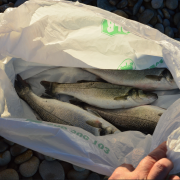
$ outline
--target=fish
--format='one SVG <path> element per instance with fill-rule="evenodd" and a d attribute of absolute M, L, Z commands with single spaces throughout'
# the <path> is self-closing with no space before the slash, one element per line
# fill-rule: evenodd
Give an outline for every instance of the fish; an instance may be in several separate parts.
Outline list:
<path fill-rule="evenodd" d="M 78 83 L 60 83 L 45 81 L 40 81 L 41 85 L 43 85 L 45 89 L 45 93 L 54 97 L 58 96 L 60 94 L 64 94 L 68 95 L 73 96 L 78 99 L 91 105 L 97 107 L 107 109 L 128 108 L 137 106 L 142 105 L 149 104 L 153 102 L 159 98 L 156 94 L 147 92 L 143 92 L 142 90 L 131 87 L 116 85 L 108 83 L 100 82 L 83 82 L 85 81 Z"/>
<path fill-rule="evenodd" d="M 110 83 L 119 85 L 130 86 L 144 90 L 167 90 L 178 89 L 178 87 L 173 78 L 173 77 L 168 69 L 164 68 L 159 68 L 140 70 L 115 70 L 101 69 L 85 68 L 83 69 L 95 75 L 104 80 Z"/>
<path fill-rule="evenodd" d="M 79 107 L 69 103 L 59 101 L 55 99 L 50 99 L 42 98 L 33 93 L 29 84 L 20 77 L 20 75 L 17 75 L 17 79 L 15 82 L 15 89 L 19 97 L 25 101 L 40 117 L 43 121 L 73 126 L 79 127 L 91 133 L 96 136 L 102 135 L 106 135 L 115 133 L 120 132 L 117 128 L 102 118 L 96 116 Z"/>
<path fill-rule="evenodd" d="M 96 114 L 98 116 L 103 118 L 121 130 L 130 130 L 134 130 L 148 133 L 153 134 L 154 131 L 159 120 L 161 116 L 166 110 L 157 106 L 147 105 L 126 109 L 118 109 L 110 110 L 99 108 L 94 107 L 89 105 L 85 103 L 79 102 L 75 100 L 71 100 L 71 103 L 78 105 L 89 112 Z"/>

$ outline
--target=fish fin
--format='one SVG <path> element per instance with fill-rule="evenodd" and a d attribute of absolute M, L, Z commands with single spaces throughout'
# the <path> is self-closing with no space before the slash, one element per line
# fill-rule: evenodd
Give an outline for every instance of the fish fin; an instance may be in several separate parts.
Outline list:
<path fill-rule="evenodd" d="M 102 123 L 100 121 L 96 120 L 89 120 L 85 122 L 87 123 L 87 124 L 93 127 L 100 128 L 102 127 Z"/>
<path fill-rule="evenodd" d="M 51 82 L 47 81 L 41 81 L 40 84 L 47 90 L 51 90 Z"/>
<path fill-rule="evenodd" d="M 17 74 L 17 81 L 16 82 L 18 86 L 22 88 L 29 87 L 30 89 L 30 85 L 24 80 L 23 80 L 19 74 Z"/>
<path fill-rule="evenodd" d="M 114 100 L 127 100 L 127 97 L 129 96 L 118 96 L 120 97 L 115 97 Z"/>
<path fill-rule="evenodd" d="M 160 116 L 164 113 L 159 113 L 158 116 Z"/>
<path fill-rule="evenodd" d="M 163 76 L 149 75 L 144 76 L 148 79 L 156 81 L 162 81 L 160 80 L 164 77 Z"/>
<path fill-rule="evenodd" d="M 85 108 L 88 112 L 98 117 L 103 118 L 99 115 L 100 114 L 95 111 L 88 108 Z"/>

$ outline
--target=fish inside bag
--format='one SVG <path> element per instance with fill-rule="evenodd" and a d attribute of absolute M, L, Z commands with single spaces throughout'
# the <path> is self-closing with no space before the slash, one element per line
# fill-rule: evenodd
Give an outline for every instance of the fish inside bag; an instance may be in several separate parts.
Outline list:
<path fill-rule="evenodd" d="M 93 7 L 78 3 L 73 3 L 69 1 L 35 1 L 31 0 L 16 8 L 7 10 L 4 14 L 0 14 L 0 82 L 0 110 L 1 114 L 0 123 L 0 135 L 9 140 L 54 158 L 69 162 L 76 165 L 105 175 L 110 176 L 117 167 L 124 163 L 131 164 L 136 167 L 141 160 L 152 150 L 158 146 L 162 141 L 167 140 L 168 150 L 167 154 L 173 162 L 177 164 L 178 148 L 177 144 L 172 144 L 174 138 L 178 139 L 178 131 L 172 132 L 178 128 L 179 118 L 178 100 L 180 95 L 178 89 L 180 86 L 180 67 L 178 59 L 180 58 L 179 43 L 156 30 L 134 21 L 129 20 L 98 8 Z M 81 68 L 105 69 L 116 70 L 120 71 L 127 70 L 135 71 L 155 68 L 168 69 L 164 73 L 158 70 L 159 73 L 151 74 L 146 77 L 149 81 L 154 80 L 159 82 L 167 80 L 170 83 L 175 80 L 175 89 L 151 89 L 158 99 L 154 99 L 151 105 L 166 109 L 164 113 L 160 113 L 160 118 L 153 135 L 147 134 L 137 131 L 132 130 L 107 134 L 100 136 L 95 136 L 90 132 L 81 128 L 66 124 L 61 124 L 54 122 L 42 121 L 43 114 L 40 118 L 26 102 L 19 97 L 14 87 L 16 83 L 21 88 L 26 88 L 25 84 L 16 82 L 21 81 L 19 77 L 30 86 L 34 95 L 40 97 L 45 92 L 45 88 L 41 85 L 41 81 L 46 81 L 62 83 L 75 83 L 82 80 L 91 81 L 96 81 L 97 76 L 87 71 L 85 71 Z M 144 90 L 138 90 L 134 89 L 114 100 L 128 99 L 130 93 L 134 98 L 144 97 Z M 52 99 L 51 102 L 66 103 L 73 97 L 61 94 L 58 99 Z M 178 166 L 171 172 L 176 173 L 180 171 Z M 47 107 L 48 112 L 54 112 L 51 107 Z M 87 117 L 98 117 L 94 113 Z M 112 79 L 103 79 L 108 83 Z M 106 130 L 109 131 L 109 126 L 105 126 Z M 81 112 L 91 113 L 81 109 Z M 43 103 L 46 97 L 42 97 Z M 101 130 L 105 125 L 101 124 Z M 168 98 L 172 101 L 167 103 Z M 66 113 L 65 110 L 60 113 Z M 117 78 L 122 79 L 118 75 Z"/>

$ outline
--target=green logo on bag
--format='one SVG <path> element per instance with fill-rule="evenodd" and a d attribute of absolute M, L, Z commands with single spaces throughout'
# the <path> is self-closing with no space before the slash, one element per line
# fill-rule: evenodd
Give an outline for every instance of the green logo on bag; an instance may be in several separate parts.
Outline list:
<path fill-rule="evenodd" d="M 163 63 L 165 61 L 162 59 L 158 62 L 155 63 L 157 64 L 154 64 L 147 69 L 149 69 L 156 68 L 158 65 Z"/>
<path fill-rule="evenodd" d="M 125 32 L 127 31 L 123 30 L 123 28 L 108 20 L 104 19 L 102 22 L 102 33 L 106 34 L 110 36 L 113 36 L 117 34 L 122 34 L 126 35 L 130 33 L 131 32 Z"/>
<path fill-rule="evenodd" d="M 119 66 L 118 69 L 123 70 L 131 70 L 136 69 L 136 65 L 135 65 L 134 61 L 128 58 L 129 59 L 125 59 Z"/>

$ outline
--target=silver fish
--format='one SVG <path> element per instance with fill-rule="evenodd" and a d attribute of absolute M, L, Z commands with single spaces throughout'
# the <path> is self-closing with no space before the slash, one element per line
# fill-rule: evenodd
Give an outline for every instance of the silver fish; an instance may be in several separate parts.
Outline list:
<path fill-rule="evenodd" d="M 137 70 L 111 70 L 97 69 L 93 69 L 89 68 L 87 69 L 83 69 L 94 74 L 98 76 L 104 80 L 110 83 L 119 85 L 130 86 L 138 88 L 144 90 L 165 90 L 178 89 L 178 87 L 175 82 L 169 70 L 168 69 L 160 68 L 155 69 Z"/>
<path fill-rule="evenodd" d="M 105 110 L 103 109 L 97 108 L 86 104 L 82 104 L 81 102 L 81 106 L 88 111 L 97 115 L 99 114 L 100 116 L 108 121 L 120 129 L 123 128 L 126 130 L 135 130 L 143 132 L 147 132 L 151 134 L 153 133 L 156 126 L 161 116 L 165 111 L 166 110 L 155 106 L 150 105 L 146 105 L 132 108 L 126 109 Z"/>
<path fill-rule="evenodd" d="M 50 95 L 55 96 L 59 94 L 64 94 L 73 96 L 78 99 L 91 105 L 102 108 L 107 109 L 128 108 L 146 104 L 149 104 L 153 102 L 158 98 L 156 94 L 152 93 L 142 92 L 144 91 L 140 90 L 130 87 L 115 85 L 109 83 L 99 82 L 72 83 L 64 84 L 52 82 L 45 81 L 41 81 L 41 84 L 45 87 L 46 91 L 45 92 Z"/>
<path fill-rule="evenodd" d="M 92 114 L 74 105 L 56 100 L 54 99 L 45 99 L 38 96 L 33 93 L 28 83 L 26 83 L 18 74 L 17 76 L 17 81 L 15 81 L 15 87 L 16 91 L 20 97 L 21 98 L 28 103 L 29 106 L 39 115 L 42 120 L 54 123 L 56 123 L 74 126 L 79 127 L 97 136 L 101 134 L 111 134 L 115 132 L 120 132 L 118 129 L 103 119 Z"/>

